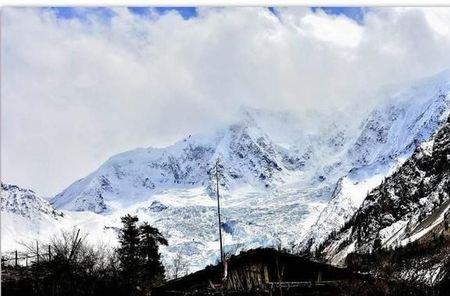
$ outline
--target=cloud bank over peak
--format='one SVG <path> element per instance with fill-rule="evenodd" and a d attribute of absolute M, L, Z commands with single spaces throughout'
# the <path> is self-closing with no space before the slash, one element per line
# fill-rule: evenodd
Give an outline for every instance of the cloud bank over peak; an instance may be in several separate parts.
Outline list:
<path fill-rule="evenodd" d="M 369 8 L 361 22 L 341 14 L 330 14 L 321 9 L 297 8 L 198 8 L 194 12 L 143 10 L 137 13 L 125 8 L 113 8 L 94 11 L 88 8 L 72 10 L 75 17 L 50 9 L 7 8 L 2 10 L 1 52 L 2 56 L 2 180 L 31 188 L 44 195 L 53 195 L 74 180 L 87 174 L 114 153 L 137 147 L 167 145 L 189 134 L 212 130 L 232 120 L 242 106 L 293 112 L 300 118 L 308 112 L 324 112 L 354 110 L 360 105 L 361 112 L 380 101 L 377 91 L 386 84 L 400 84 L 450 68 L 450 8 Z"/>

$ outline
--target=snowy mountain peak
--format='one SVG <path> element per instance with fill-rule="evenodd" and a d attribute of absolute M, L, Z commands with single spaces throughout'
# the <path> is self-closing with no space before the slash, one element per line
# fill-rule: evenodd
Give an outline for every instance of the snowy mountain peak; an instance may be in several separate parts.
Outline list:
<path fill-rule="evenodd" d="M 2 213 L 9 213 L 16 214 L 23 217 L 32 219 L 37 218 L 39 219 L 45 217 L 55 218 L 62 217 L 62 213 L 54 209 L 47 201 L 35 194 L 35 192 L 31 190 L 21 188 L 15 185 L 9 185 L 1 182 L 1 209 Z"/>
<path fill-rule="evenodd" d="M 281 162 L 282 158 L 278 153 L 277 148 L 257 125 L 254 119 L 246 116 L 245 120 L 232 125 L 211 135 L 193 135 L 168 147 L 159 149 L 152 148 L 132 150 L 112 157 L 95 172 L 83 179 L 76 182 L 63 192 L 55 197 L 52 202 L 56 207 L 74 210 L 87 210 L 97 212 L 105 212 L 108 208 L 108 203 L 128 199 L 136 201 L 168 188 L 186 187 L 187 188 L 200 186 L 211 192 L 212 177 L 211 172 L 216 159 L 220 159 L 223 170 L 223 178 L 221 184 L 225 188 L 229 188 L 238 183 L 253 184 L 260 183 L 264 186 L 269 186 L 272 179 L 276 179 L 275 174 L 283 170 Z"/>

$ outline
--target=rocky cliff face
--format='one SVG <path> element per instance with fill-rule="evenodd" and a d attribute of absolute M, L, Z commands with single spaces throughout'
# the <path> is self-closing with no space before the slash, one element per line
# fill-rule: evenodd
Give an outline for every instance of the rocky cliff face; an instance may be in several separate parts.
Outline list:
<path fill-rule="evenodd" d="M 320 250 L 327 259 L 335 263 L 342 263 L 349 252 L 365 253 L 371 252 L 377 248 L 395 248 L 416 241 L 427 243 L 439 236 L 443 235 L 443 239 L 448 236 L 450 215 L 450 116 L 447 122 L 430 140 L 423 143 L 415 150 L 412 156 L 400 168 L 387 178 L 366 197 L 361 207 L 351 219 L 340 231 L 331 235 L 321 246 Z M 447 252 L 447 256 L 430 257 L 425 258 L 418 256 L 412 259 L 410 268 L 417 268 L 416 272 L 402 271 L 405 276 L 424 274 L 423 281 L 434 280 L 449 259 L 448 252 L 449 245 L 445 243 L 433 253 L 438 255 Z M 433 260 L 431 266 L 429 260 Z"/>
<path fill-rule="evenodd" d="M 349 171 L 339 180 L 330 201 L 306 236 L 303 245 L 312 249 L 316 248 L 331 232 L 336 231 L 348 221 L 358 209 L 369 192 L 381 183 L 383 179 L 393 173 L 404 161 L 410 157 L 417 146 L 431 137 L 446 120 L 450 109 L 450 74 L 445 72 L 440 75 L 418 82 L 412 87 L 396 94 L 393 98 L 394 103 L 388 103 L 374 110 L 362 124 L 361 132 L 354 143 L 347 152 L 346 159 L 351 163 Z"/>

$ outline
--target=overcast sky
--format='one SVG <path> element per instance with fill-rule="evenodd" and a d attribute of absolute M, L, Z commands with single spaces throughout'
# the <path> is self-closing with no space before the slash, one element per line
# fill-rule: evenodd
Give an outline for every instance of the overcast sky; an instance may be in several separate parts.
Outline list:
<path fill-rule="evenodd" d="M 211 130 L 232 120 L 237 109 L 242 105 L 266 109 L 291 110 L 301 117 L 305 110 L 353 110 L 355 105 L 370 106 L 377 103 L 376 91 L 385 84 L 396 84 L 430 75 L 450 67 L 450 9 L 335 9 L 329 10 L 302 8 L 270 9 L 266 8 L 186 9 L 134 9 L 2 9 L 1 31 L 2 78 L 1 141 L 1 180 L 32 189 L 45 196 L 53 196 L 74 181 L 87 175 L 113 154 L 138 147 L 167 145 L 189 134 Z"/>

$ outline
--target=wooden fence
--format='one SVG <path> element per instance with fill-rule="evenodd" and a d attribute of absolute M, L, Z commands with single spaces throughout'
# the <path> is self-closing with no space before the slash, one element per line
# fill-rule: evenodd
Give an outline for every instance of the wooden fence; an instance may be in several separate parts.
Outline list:
<path fill-rule="evenodd" d="M 2 252 L 1 261 L 1 267 L 10 266 L 28 266 L 35 262 L 37 263 L 41 260 L 51 260 L 52 256 L 52 250 L 50 245 L 40 246 L 38 242 L 36 242 L 36 246 L 34 250 L 29 250 L 28 252 L 15 250 L 16 251 L 8 252 L 6 253 Z"/>

